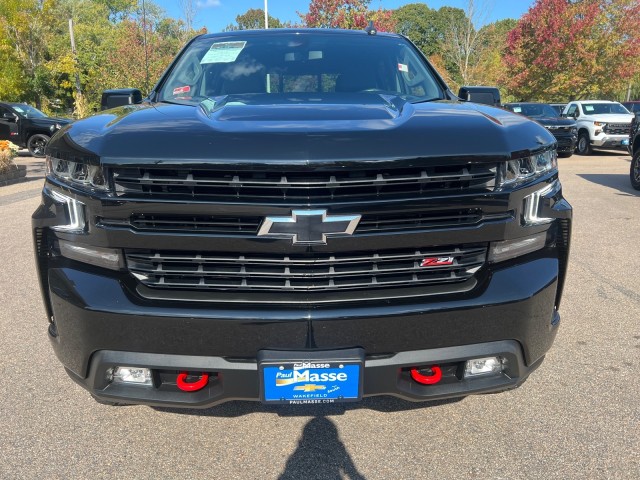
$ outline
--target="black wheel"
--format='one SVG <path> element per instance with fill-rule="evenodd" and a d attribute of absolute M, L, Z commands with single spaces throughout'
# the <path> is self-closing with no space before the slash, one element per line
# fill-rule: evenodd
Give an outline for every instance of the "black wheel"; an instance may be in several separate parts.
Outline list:
<path fill-rule="evenodd" d="M 572 156 L 573 154 L 573 152 L 559 152 L 558 155 L 561 158 L 568 158 Z"/>
<path fill-rule="evenodd" d="M 27 143 L 27 147 L 31 155 L 35 157 L 45 157 L 45 148 L 51 137 L 43 134 L 33 134 L 29 139 Z"/>
<path fill-rule="evenodd" d="M 580 155 L 589 155 L 593 152 L 590 144 L 590 140 L 588 132 L 582 131 L 579 135 L 577 147 L 577 153 Z"/>
<path fill-rule="evenodd" d="M 632 187 L 637 190 L 640 190 L 640 149 L 634 156 L 631 162 L 630 171 L 630 179 Z"/>

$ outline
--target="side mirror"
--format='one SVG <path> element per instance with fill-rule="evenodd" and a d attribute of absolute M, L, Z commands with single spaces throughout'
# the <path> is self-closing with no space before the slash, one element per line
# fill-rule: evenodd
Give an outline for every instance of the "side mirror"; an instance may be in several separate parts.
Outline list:
<path fill-rule="evenodd" d="M 142 102 L 142 92 L 138 89 L 129 88 L 125 89 L 106 90 L 102 93 L 101 106 L 101 110 L 103 110 L 125 105 L 137 104 Z"/>
<path fill-rule="evenodd" d="M 2 117 L 4 119 L 10 121 L 16 121 L 16 117 L 14 114 L 7 112 L 5 112 Z"/>

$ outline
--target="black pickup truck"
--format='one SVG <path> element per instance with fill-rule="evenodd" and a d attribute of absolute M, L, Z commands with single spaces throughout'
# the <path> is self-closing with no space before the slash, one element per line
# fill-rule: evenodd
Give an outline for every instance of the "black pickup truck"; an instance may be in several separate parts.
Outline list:
<path fill-rule="evenodd" d="M 418 401 L 500 391 L 518 387 L 542 361 L 556 335 L 569 250 L 572 209 L 563 197 L 558 175 L 555 137 L 536 122 L 501 109 L 460 101 L 413 44 L 400 35 L 355 31 L 290 29 L 201 35 L 188 43 L 143 103 L 119 107 L 64 127 L 47 145 L 48 172 L 40 205 L 33 216 L 35 251 L 51 344 L 69 375 L 101 402 L 204 408 L 235 399 L 287 404 L 349 402 L 377 394 Z"/>
<path fill-rule="evenodd" d="M 576 121 L 568 118 L 561 118 L 557 111 L 550 104 L 530 102 L 525 103 L 508 103 L 504 105 L 505 109 L 525 116 L 538 122 L 550 131 L 556 137 L 558 156 L 566 158 L 571 157 L 575 150 L 578 139 L 578 131 Z"/>
<path fill-rule="evenodd" d="M 49 117 L 37 109 L 27 104 L 15 103 L 4 103 L 0 102 L 0 140 L 8 140 L 21 147 L 27 148 L 32 156 L 39 157 L 45 157 L 45 148 L 52 135 L 65 125 L 72 121 L 67 119 Z"/>

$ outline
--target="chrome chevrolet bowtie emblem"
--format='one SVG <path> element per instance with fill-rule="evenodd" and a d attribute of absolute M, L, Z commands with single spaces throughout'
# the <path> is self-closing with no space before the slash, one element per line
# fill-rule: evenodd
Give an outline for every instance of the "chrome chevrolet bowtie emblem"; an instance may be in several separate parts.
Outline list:
<path fill-rule="evenodd" d="M 265 236 L 279 238 L 291 238 L 295 245 L 325 245 L 328 236 L 352 235 L 361 218 L 361 215 L 328 215 L 326 210 L 293 210 L 291 216 L 287 217 L 280 216 L 266 217 L 263 222 L 258 232 L 258 236 Z"/>

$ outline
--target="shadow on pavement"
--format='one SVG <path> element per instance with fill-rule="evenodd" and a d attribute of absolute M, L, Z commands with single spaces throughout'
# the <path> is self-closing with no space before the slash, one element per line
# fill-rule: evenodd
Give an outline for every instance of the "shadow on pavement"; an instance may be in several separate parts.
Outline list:
<path fill-rule="evenodd" d="M 317 404 L 309 405 L 265 405 L 257 402 L 237 401 L 225 403 L 219 406 L 203 410 L 153 407 L 156 411 L 187 415 L 195 415 L 228 418 L 233 418 L 254 413 L 275 413 L 282 417 L 312 417 L 305 425 L 295 451 L 288 458 L 285 467 L 278 480 L 308 479 L 338 479 L 365 480 L 365 476 L 359 472 L 340 437 L 336 424 L 328 416 L 342 415 L 346 410 L 369 409 L 387 413 L 435 407 L 461 401 L 464 397 L 444 400 L 414 403 L 393 397 L 383 396 L 367 398 L 358 403 L 347 403 L 328 405 Z"/>
<path fill-rule="evenodd" d="M 578 174 L 578 176 L 588 181 L 607 187 L 615 189 L 619 191 L 618 195 L 633 196 L 640 196 L 640 191 L 635 190 L 631 185 L 629 174 Z"/>
<path fill-rule="evenodd" d="M 279 480 L 307 479 L 314 478 L 364 480 L 365 478 L 358 470 L 339 437 L 336 425 L 329 419 L 323 416 L 319 416 L 310 420 L 305 426 L 296 449 L 287 460 L 284 472 L 279 476 Z"/>

